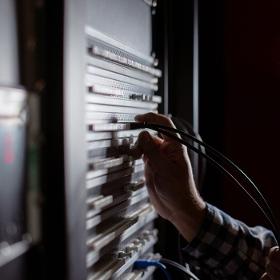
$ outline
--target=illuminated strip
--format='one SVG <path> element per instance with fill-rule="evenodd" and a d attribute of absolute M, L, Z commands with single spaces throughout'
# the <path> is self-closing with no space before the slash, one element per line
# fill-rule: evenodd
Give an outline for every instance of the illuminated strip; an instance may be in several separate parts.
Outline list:
<path fill-rule="evenodd" d="M 22 240 L 24 241 L 21 241 L 11 245 L 8 244 L 4 246 L 4 242 L 0 243 L 1 247 L 0 252 L 0 267 L 1 267 L 8 263 L 27 252 L 30 247 L 30 241 L 26 240 Z"/>
<path fill-rule="evenodd" d="M 161 77 L 161 71 L 159 70 L 143 64 L 131 59 L 121 55 L 116 54 L 113 52 L 100 47 L 95 45 L 92 45 L 89 49 L 90 54 L 104 58 L 131 67 L 158 77 Z"/>
<path fill-rule="evenodd" d="M 106 97 L 96 94 L 88 94 L 86 97 L 86 101 L 89 103 L 102 104 L 109 105 L 113 104 L 116 106 L 122 106 L 139 108 L 143 108 L 149 111 L 152 110 L 156 110 L 158 106 L 158 104 L 156 103 L 133 100 L 130 100 L 120 99 L 112 97 Z"/>
<path fill-rule="evenodd" d="M 125 98 L 131 100 L 146 101 L 150 102 L 161 103 L 162 99 L 160 96 L 144 94 L 140 92 L 131 91 L 120 88 L 114 87 L 98 84 L 94 84 L 90 86 L 89 87 L 89 92 L 100 94 L 108 96 L 112 96 L 121 98 Z"/>
<path fill-rule="evenodd" d="M 90 26 L 85 26 L 85 33 L 91 37 L 95 38 L 121 50 L 122 50 L 125 52 L 129 53 L 134 56 L 138 57 L 143 60 L 150 64 L 152 64 L 154 63 L 154 59 L 152 56 L 148 56 L 134 49 L 129 47 L 130 46 L 125 45 L 118 41 L 108 36 L 107 36 L 99 31 L 98 31 Z"/>

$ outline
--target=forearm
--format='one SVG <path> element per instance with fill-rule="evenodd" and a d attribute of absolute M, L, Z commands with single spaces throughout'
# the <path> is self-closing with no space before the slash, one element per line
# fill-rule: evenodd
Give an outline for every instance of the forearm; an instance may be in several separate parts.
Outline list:
<path fill-rule="evenodd" d="M 198 195 L 197 197 L 190 200 L 192 201 L 188 204 L 186 200 L 186 208 L 176 210 L 172 221 L 171 221 L 183 237 L 189 242 L 191 242 L 195 236 L 196 236 L 200 229 L 202 223 L 205 217 L 206 209 L 206 204 Z"/>
<path fill-rule="evenodd" d="M 205 217 L 200 230 L 195 237 L 183 250 L 187 262 L 194 266 L 199 265 L 201 269 L 212 273 L 216 278 L 221 279 L 235 277 L 234 279 L 240 279 L 237 277 L 244 277 L 241 279 L 258 279 L 265 270 L 265 260 L 269 250 L 276 242 L 272 232 L 262 227 L 249 227 L 243 223 L 233 218 L 211 205 L 207 204 Z"/>

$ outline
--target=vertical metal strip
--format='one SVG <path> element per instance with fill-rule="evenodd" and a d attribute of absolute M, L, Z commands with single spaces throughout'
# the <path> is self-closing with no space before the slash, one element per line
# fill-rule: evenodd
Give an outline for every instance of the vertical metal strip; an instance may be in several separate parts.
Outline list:
<path fill-rule="evenodd" d="M 169 25 L 168 18 L 169 20 L 168 11 L 168 7 L 169 1 L 165 1 L 164 10 L 164 18 L 165 16 L 164 25 L 164 72 L 163 76 L 164 82 L 163 100 L 163 104 L 164 114 L 167 115 L 169 114 L 169 42 L 168 38 Z"/>
<path fill-rule="evenodd" d="M 194 131 L 198 133 L 199 129 L 199 5 L 198 0 L 194 0 L 194 18 L 193 25 L 194 23 L 193 32 L 193 125 Z"/>
<path fill-rule="evenodd" d="M 87 249 L 85 239 L 86 241 L 86 193 L 85 182 L 87 162 L 86 159 L 86 149 L 85 136 L 86 132 L 85 119 L 85 94 L 84 75 L 86 46 L 86 37 L 84 33 L 86 6 L 86 1 L 64 0 L 64 18 L 63 73 L 63 86 L 64 90 L 63 94 L 64 132 L 64 147 L 65 181 L 66 231 L 66 237 L 67 246 L 66 250 L 67 258 L 67 274 L 65 279 L 69 280 L 86 279 L 86 257 Z"/>
<path fill-rule="evenodd" d="M 194 0 L 193 5 L 194 3 L 193 10 L 193 125 L 193 130 L 197 133 L 199 133 L 199 5 L 198 0 Z M 199 181 L 199 156 L 196 154 L 194 154 L 193 163 L 194 179 L 195 177 L 197 184 Z M 199 148 L 198 144 L 194 143 L 194 146 L 198 147 Z"/>

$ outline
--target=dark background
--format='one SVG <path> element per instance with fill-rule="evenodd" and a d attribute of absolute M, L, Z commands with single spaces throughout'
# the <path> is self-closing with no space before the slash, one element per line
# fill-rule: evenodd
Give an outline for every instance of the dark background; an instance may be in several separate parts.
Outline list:
<path fill-rule="evenodd" d="M 271 1 L 250 0 L 206 1 L 200 0 L 199 6 L 199 133 L 205 141 L 225 154 L 241 167 L 253 180 L 264 194 L 271 206 L 278 220 L 280 220 L 280 211 L 279 202 L 280 194 L 278 176 L 280 149 L 278 145 L 280 138 L 278 121 L 280 117 L 279 103 L 280 59 L 280 2 L 275 0 Z M 165 7 L 159 6 L 157 16 L 165 23 L 165 27 L 158 28 L 156 38 L 158 46 L 156 52 L 160 54 L 160 59 L 166 59 L 163 53 L 168 54 L 169 104 L 169 111 L 174 116 L 183 118 L 192 123 L 193 109 L 193 29 L 194 7 L 192 1 L 183 1 L 179 3 L 172 1 L 165 1 Z M 233 216 L 252 226 L 259 225 L 269 226 L 260 212 L 252 202 L 238 188 L 211 166 L 207 164 L 206 176 L 201 191 L 204 198 L 209 202 L 221 208 Z M 178 260 L 178 247 L 176 241 L 176 229 L 159 220 L 161 239 L 157 249 L 164 255 Z M 167 36 L 164 43 L 164 31 Z"/>
<path fill-rule="evenodd" d="M 279 17 L 280 5 L 279 1 L 252 1 L 231 0 L 227 1 L 200 2 L 200 132 L 204 140 L 221 150 L 238 164 L 256 183 L 272 205 L 273 209 L 279 221 L 280 217 L 279 198 L 280 196 L 278 175 L 280 150 L 278 144 L 280 139 L 278 119 L 280 119 L 279 102 L 280 48 L 280 40 Z M 222 179 L 209 168 L 204 188 L 206 197 L 212 202 L 220 206 L 234 216 L 252 225 L 265 223 L 263 218 L 248 199 L 227 180 Z"/>

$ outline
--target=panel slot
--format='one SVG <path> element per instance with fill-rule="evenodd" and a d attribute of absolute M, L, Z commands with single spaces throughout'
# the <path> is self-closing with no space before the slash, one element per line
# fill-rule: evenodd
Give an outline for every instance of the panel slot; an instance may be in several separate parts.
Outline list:
<path fill-rule="evenodd" d="M 102 176 L 86 181 L 86 187 L 89 189 L 95 188 L 95 187 L 104 185 L 110 183 L 111 183 L 116 180 L 122 179 L 126 181 L 127 183 L 128 184 L 140 178 L 138 177 L 143 177 L 144 173 L 143 171 L 137 172 L 138 173 L 133 173 L 131 169 L 127 169 L 125 170 L 108 175 Z"/>
<path fill-rule="evenodd" d="M 125 164 L 114 167 L 102 169 L 103 170 L 89 171 L 87 174 L 86 179 L 88 180 L 96 178 L 101 176 L 108 175 L 112 174 L 119 171 L 123 171 L 127 169 L 128 168 L 130 168 L 132 172 L 138 173 L 139 172 L 144 171 L 144 165 L 143 163 L 139 165 L 134 165 L 130 162 L 126 162 Z"/>
<path fill-rule="evenodd" d="M 102 96 L 97 94 L 92 93 L 86 95 L 86 100 L 88 103 L 92 103 L 108 105 L 114 104 L 116 106 L 134 107 L 137 108 L 144 108 L 147 110 L 156 110 L 158 106 L 158 104 L 157 103 L 141 101 L 134 100 L 130 100 L 122 99 L 106 96 Z"/>
<path fill-rule="evenodd" d="M 128 76 L 141 80 L 151 83 L 157 83 L 159 79 L 153 76 L 149 73 L 141 72 L 136 69 L 110 61 L 106 60 L 101 57 L 96 57 L 89 55 L 86 58 L 87 61 L 89 66 L 93 66 L 107 70 L 113 72 Z"/>
<path fill-rule="evenodd" d="M 136 190 L 138 191 L 132 192 L 125 191 L 118 193 L 114 193 L 112 203 L 105 206 L 104 208 L 100 209 L 92 209 L 88 210 L 86 218 L 89 219 L 98 214 L 102 211 L 107 209 L 108 208 L 115 206 L 118 204 L 120 204 L 125 201 L 126 201 L 128 207 L 138 202 L 138 196 L 141 195 L 143 196 L 143 199 L 147 197 L 145 196 L 148 196 L 146 188 L 145 189 L 143 185 L 142 189 Z M 142 199 L 141 197 L 140 201 Z M 92 197 L 91 195 L 90 198 Z M 135 201 L 134 199 L 135 197 Z"/>
<path fill-rule="evenodd" d="M 121 106 L 112 106 L 108 105 L 90 104 L 86 104 L 86 110 L 90 112 L 109 112 L 116 113 L 135 114 L 144 114 L 148 112 L 150 111 L 148 110 L 138 108 L 134 108 Z M 157 113 L 156 109 L 155 111 L 154 109 L 153 112 Z"/>
<path fill-rule="evenodd" d="M 119 88 L 104 85 L 96 84 L 92 84 L 92 85 L 88 87 L 88 92 L 97 94 L 101 96 L 109 97 L 108 96 L 121 99 L 129 100 L 133 100 L 150 102 L 161 103 L 161 97 L 157 95 L 145 94 L 144 94 L 140 92 L 135 92 Z"/>
<path fill-rule="evenodd" d="M 87 74 L 85 78 L 85 84 L 88 88 L 93 86 L 94 85 L 100 85 L 109 86 L 113 88 L 135 92 L 140 92 L 144 94 L 148 94 L 152 95 L 153 91 L 157 91 L 157 86 L 155 85 L 143 82 L 133 79 L 128 79 L 128 82 L 124 81 L 119 80 L 115 79 L 110 79 L 108 78 L 95 75 Z"/>
<path fill-rule="evenodd" d="M 90 43 L 89 47 L 88 48 L 88 54 L 93 56 L 100 57 L 106 60 L 110 61 L 129 67 L 133 69 L 141 71 L 157 77 L 161 77 L 161 71 L 159 70 L 131 59 L 121 55 L 116 54 L 114 51 L 107 50 L 103 48 L 98 46 L 94 43 Z"/>
<path fill-rule="evenodd" d="M 114 38 L 109 37 L 95 29 L 90 26 L 86 26 L 85 28 L 85 32 L 88 36 L 90 40 L 94 40 L 94 42 L 97 42 L 101 46 L 110 48 L 114 49 L 125 56 L 131 57 L 132 59 L 136 59 L 143 62 L 145 64 L 150 65 L 154 63 L 154 59 L 152 56 L 148 56 L 136 50 L 125 45 L 118 41 L 113 39 Z"/>
<path fill-rule="evenodd" d="M 151 77 L 148 81 L 146 79 L 144 80 L 121 74 L 122 73 L 119 73 L 96 67 L 91 65 L 87 65 L 87 69 L 86 70 L 88 74 L 104 77 L 115 80 L 126 82 L 131 84 L 140 83 L 138 84 L 152 85 L 156 85 L 158 81 L 157 78 L 155 78 Z"/>
<path fill-rule="evenodd" d="M 146 190 L 141 192 L 136 195 L 128 196 L 126 200 L 122 200 L 120 204 L 116 205 L 113 207 L 108 202 L 104 207 L 106 207 L 105 211 L 101 212 L 101 208 L 99 203 L 99 208 L 94 207 L 93 210 L 89 210 L 87 216 L 88 220 L 87 221 L 87 230 L 89 230 L 98 224 L 102 222 L 111 217 L 116 216 L 124 215 L 123 217 L 127 216 L 129 212 L 135 212 L 135 205 L 140 208 L 140 206 L 145 204 L 147 208 L 148 204 L 147 205 L 148 197 L 148 193 L 146 189 L 144 189 Z M 98 202 L 105 198 L 107 198 L 107 203 L 110 199 L 111 204 L 114 200 L 112 195 L 111 197 L 110 195 L 105 197 L 101 195 L 99 199 L 98 196 L 96 200 L 92 203 L 88 203 L 89 207 L 95 206 L 96 202 Z M 99 215 L 93 218 L 93 216 L 97 214 Z M 116 200 L 120 198 L 121 197 L 116 197 Z M 96 212 L 99 211 L 99 213 Z"/>

